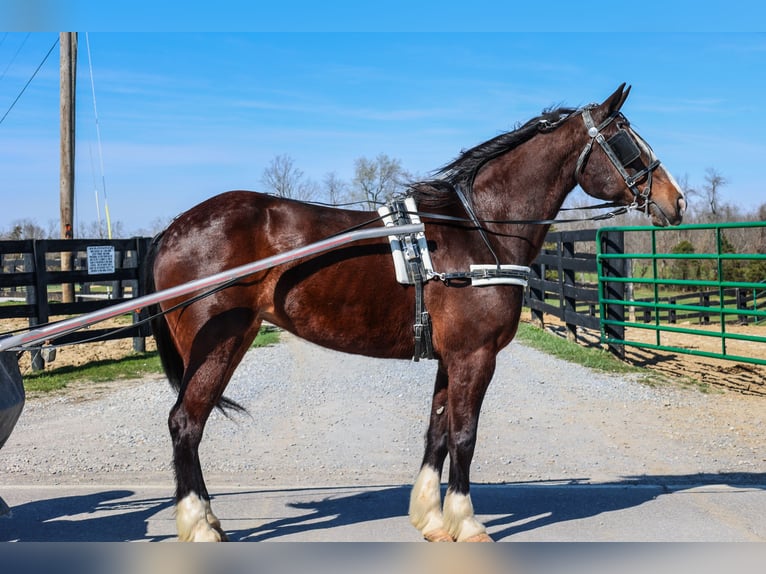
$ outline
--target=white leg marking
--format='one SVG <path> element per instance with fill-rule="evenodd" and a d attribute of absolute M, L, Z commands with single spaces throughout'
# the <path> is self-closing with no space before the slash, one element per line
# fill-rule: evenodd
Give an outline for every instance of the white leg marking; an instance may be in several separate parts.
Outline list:
<path fill-rule="evenodd" d="M 179 541 L 204 542 L 221 542 L 221 536 L 211 525 L 209 517 L 217 523 L 217 518 L 213 515 L 208 501 L 204 501 L 195 493 L 190 493 L 176 505 L 176 518 Z"/>
<path fill-rule="evenodd" d="M 410 521 L 420 532 L 424 534 L 444 528 L 441 510 L 440 477 L 433 468 L 426 466 L 421 469 L 411 492 L 409 511 Z"/>
<path fill-rule="evenodd" d="M 216 529 L 220 530 L 221 528 L 220 520 L 217 517 L 213 512 L 211 506 L 211 502 L 208 500 L 204 501 L 205 509 L 205 516 L 207 521 L 209 525 Z"/>
<path fill-rule="evenodd" d="M 486 533 L 486 527 L 475 519 L 473 506 L 469 495 L 455 493 L 448 490 L 445 496 L 444 505 L 444 520 L 446 529 L 455 540 L 459 541 L 463 541 L 475 536 Z"/>

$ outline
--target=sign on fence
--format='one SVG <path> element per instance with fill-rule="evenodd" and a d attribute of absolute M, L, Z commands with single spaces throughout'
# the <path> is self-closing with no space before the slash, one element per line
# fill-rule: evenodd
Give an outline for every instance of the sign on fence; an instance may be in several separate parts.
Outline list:
<path fill-rule="evenodd" d="M 102 246 L 87 246 L 87 258 L 88 274 L 106 274 L 115 272 L 115 251 L 114 246 L 108 245 Z"/>

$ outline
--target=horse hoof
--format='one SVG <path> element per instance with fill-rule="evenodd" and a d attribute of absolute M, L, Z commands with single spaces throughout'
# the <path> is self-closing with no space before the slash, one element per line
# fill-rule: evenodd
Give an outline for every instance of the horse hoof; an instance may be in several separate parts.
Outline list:
<path fill-rule="evenodd" d="M 429 542 L 454 542 L 454 540 L 450 534 L 444 529 L 437 529 L 432 531 L 428 532 L 423 535 L 425 539 Z"/>
<path fill-rule="evenodd" d="M 485 532 L 470 537 L 464 540 L 467 542 L 478 542 L 482 543 L 489 542 L 494 542 L 494 540 Z"/>

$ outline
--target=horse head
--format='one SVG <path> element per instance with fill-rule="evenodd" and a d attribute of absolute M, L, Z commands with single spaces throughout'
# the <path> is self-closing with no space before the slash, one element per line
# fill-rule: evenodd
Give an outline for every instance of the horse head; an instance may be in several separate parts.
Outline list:
<path fill-rule="evenodd" d="M 590 195 L 641 210 L 651 217 L 654 224 L 660 226 L 681 224 L 686 205 L 683 191 L 654 153 L 652 149 L 631 126 L 621 109 L 631 89 L 623 84 L 601 104 L 587 106 L 581 110 L 581 129 L 586 133 L 587 141 L 578 158 L 575 175 L 577 182 L 584 191 Z"/>

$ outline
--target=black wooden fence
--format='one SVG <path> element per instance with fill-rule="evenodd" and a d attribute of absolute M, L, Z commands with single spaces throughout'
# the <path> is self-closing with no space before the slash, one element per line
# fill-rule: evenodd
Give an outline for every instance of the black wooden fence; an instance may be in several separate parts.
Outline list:
<path fill-rule="evenodd" d="M 598 313 L 599 300 L 596 259 L 594 245 L 596 230 L 550 232 L 547 236 L 542 250 L 532 265 L 526 300 L 526 304 L 531 310 L 533 320 L 539 324 L 543 324 L 544 315 L 548 314 L 562 320 L 567 327 L 567 337 L 575 337 L 578 326 L 596 330 L 600 328 Z"/>
<path fill-rule="evenodd" d="M 92 312 L 141 295 L 141 265 L 151 238 L 135 237 L 130 239 L 105 240 L 101 239 L 0 241 L 0 319 L 26 318 L 30 326 L 39 326 L 55 319 Z M 58 344 L 76 343 L 96 338 L 103 340 L 133 337 L 135 350 L 144 350 L 144 337 L 151 335 L 148 325 L 132 326 L 128 323 L 125 330 L 101 329 L 96 328 L 78 331 L 57 339 Z M 63 285 L 70 285 L 75 299 L 69 303 L 62 300 Z M 71 255 L 71 270 L 62 270 L 62 253 Z M 40 369 L 44 364 L 38 353 L 33 359 L 33 368 Z"/>

